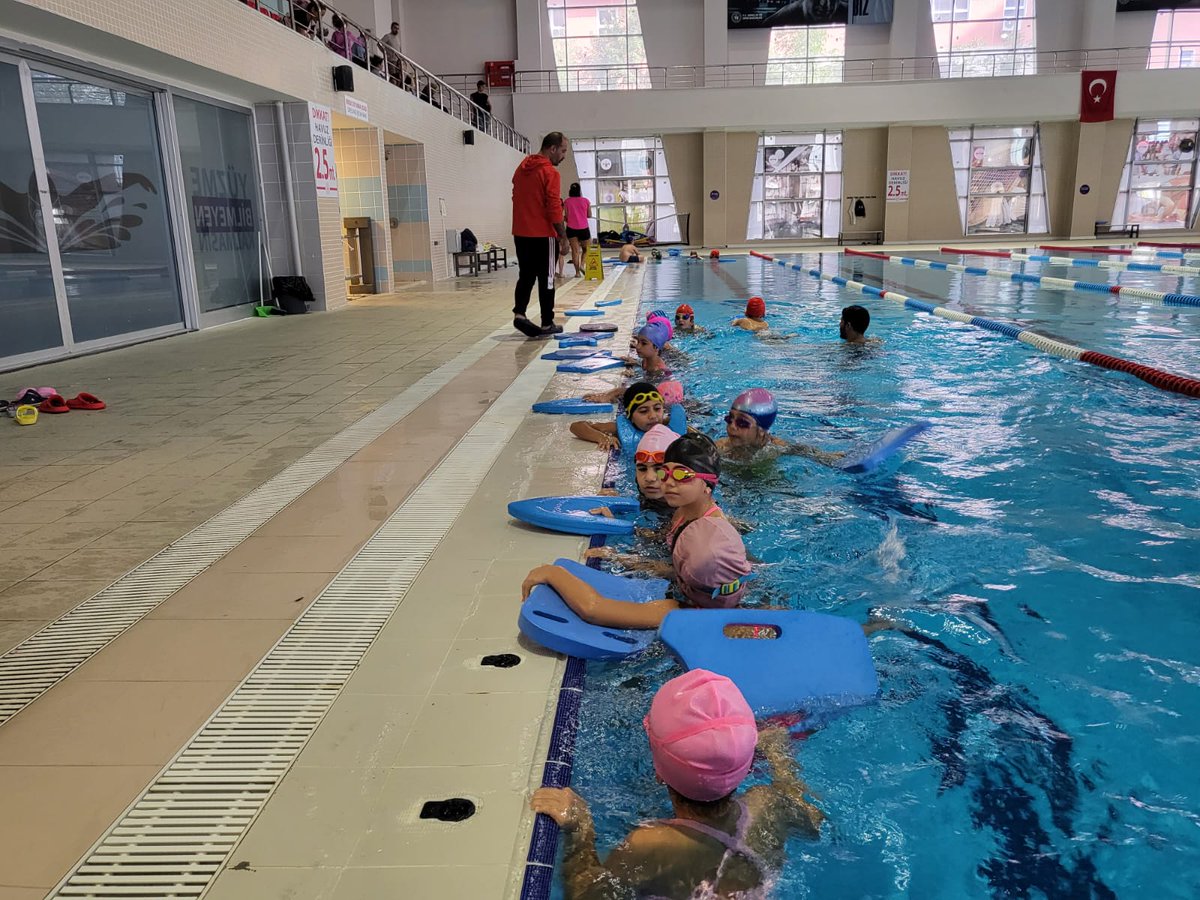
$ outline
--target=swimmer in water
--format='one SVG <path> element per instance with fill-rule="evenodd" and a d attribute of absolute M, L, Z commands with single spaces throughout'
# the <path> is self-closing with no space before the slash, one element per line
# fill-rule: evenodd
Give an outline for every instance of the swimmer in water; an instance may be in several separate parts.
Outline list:
<path fill-rule="evenodd" d="M 791 836 L 817 839 L 825 814 L 804 796 L 810 791 L 801 778 L 786 729 L 771 728 L 758 732 L 752 710 L 732 680 L 699 668 L 664 683 L 654 697 L 644 723 L 656 774 L 669 792 L 674 818 L 640 823 L 601 861 L 596 849 L 595 827 L 587 803 L 570 788 L 540 788 L 531 798 L 532 811 L 550 816 L 565 832 L 564 888 L 566 900 L 617 900 L 621 898 L 737 897 L 752 900 L 769 897 L 786 862 L 786 848 Z M 736 796 L 737 789 L 752 769 L 756 746 L 766 760 L 772 780 Z"/>
<path fill-rule="evenodd" d="M 734 326 L 752 332 L 761 332 L 769 329 L 769 325 L 765 320 L 765 301 L 760 297 L 751 297 L 747 302 L 744 317 L 736 319 L 732 322 Z"/>
<path fill-rule="evenodd" d="M 626 243 L 620 248 L 619 255 L 620 261 L 630 263 L 641 263 L 641 259 L 639 249 L 632 243 Z"/>
<path fill-rule="evenodd" d="M 648 323 L 636 332 L 633 347 L 636 354 L 636 360 L 626 360 L 629 365 L 641 364 L 643 378 L 647 380 L 657 380 L 670 378 L 671 371 L 661 357 L 661 352 L 668 339 L 669 331 L 669 323 L 657 321 Z M 583 400 L 587 402 L 614 402 L 623 392 L 619 386 L 608 391 L 594 392 L 583 395 Z"/>
<path fill-rule="evenodd" d="M 677 307 L 674 317 L 675 319 L 674 327 L 676 332 L 685 333 L 693 333 L 704 330 L 697 327 L 695 319 L 695 313 L 693 307 L 689 304 L 684 303 Z"/>
<path fill-rule="evenodd" d="M 737 396 L 725 418 L 727 433 L 715 443 L 723 456 L 746 459 L 769 447 L 780 453 L 801 455 L 832 466 L 845 453 L 824 451 L 808 445 L 786 441 L 768 433 L 776 419 L 778 410 L 775 399 L 769 391 L 763 388 L 752 388 Z"/>
<path fill-rule="evenodd" d="M 654 385 L 642 381 L 632 385 L 624 391 L 622 399 L 622 411 L 638 432 L 645 432 L 653 426 L 664 422 L 667 414 L 662 396 Z M 599 450 L 606 451 L 620 447 L 616 422 L 595 422 L 579 421 L 571 424 L 570 431 L 577 437 L 597 444 Z M 613 402 L 610 398 L 606 400 L 588 402 Z"/>
<path fill-rule="evenodd" d="M 870 315 L 867 309 L 859 305 L 851 305 L 843 308 L 839 325 L 840 338 L 850 344 L 865 345 L 873 345 L 883 343 L 877 338 L 868 338 L 864 336 L 870 324 Z"/>

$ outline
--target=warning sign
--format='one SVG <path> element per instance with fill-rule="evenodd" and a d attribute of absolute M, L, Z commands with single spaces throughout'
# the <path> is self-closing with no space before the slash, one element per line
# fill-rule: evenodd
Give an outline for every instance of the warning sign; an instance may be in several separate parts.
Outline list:
<path fill-rule="evenodd" d="M 602 260 L 600 248 L 593 243 L 588 249 L 585 256 L 585 280 L 591 280 L 602 281 L 604 277 Z"/>
<path fill-rule="evenodd" d="M 907 202 L 909 198 L 910 170 L 888 170 L 886 185 L 886 202 Z"/>
<path fill-rule="evenodd" d="M 310 129 L 317 197 L 338 197 L 338 182 L 334 151 L 332 120 L 330 108 L 311 103 L 308 104 Z"/>

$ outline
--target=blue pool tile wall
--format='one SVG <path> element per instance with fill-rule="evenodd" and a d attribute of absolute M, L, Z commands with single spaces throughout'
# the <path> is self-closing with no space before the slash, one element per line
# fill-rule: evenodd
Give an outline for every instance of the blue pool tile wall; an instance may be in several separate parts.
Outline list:
<path fill-rule="evenodd" d="M 374 254 L 371 269 L 375 277 L 375 291 L 380 294 L 393 290 L 392 250 L 388 228 L 389 219 L 388 198 L 384 190 L 384 150 L 381 131 L 375 128 L 335 129 L 335 159 L 338 171 L 340 210 L 343 217 L 370 217 Z"/>
<path fill-rule="evenodd" d="M 387 201 L 391 219 L 392 272 L 395 282 L 432 280 L 432 271 L 428 197 L 427 193 L 424 148 L 421 144 L 404 143 L 386 145 L 386 163 Z"/>

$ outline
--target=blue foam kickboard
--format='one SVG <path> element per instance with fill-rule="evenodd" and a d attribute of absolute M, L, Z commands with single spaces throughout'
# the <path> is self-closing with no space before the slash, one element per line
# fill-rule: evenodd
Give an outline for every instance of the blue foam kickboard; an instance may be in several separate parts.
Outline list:
<path fill-rule="evenodd" d="M 603 310 L 595 309 L 575 309 L 575 310 L 566 310 L 563 314 L 569 317 L 600 316 L 604 314 Z"/>
<path fill-rule="evenodd" d="M 580 331 L 565 333 L 556 336 L 560 346 L 567 345 L 565 346 L 579 345 L 579 342 L 587 341 L 589 346 L 594 345 L 597 341 L 610 339 L 614 336 L 612 332 L 605 332 L 589 331 Z M 576 342 L 574 343 L 566 343 L 564 342 Z"/>
<path fill-rule="evenodd" d="M 633 519 L 621 517 L 636 513 L 640 503 L 635 497 L 587 496 L 563 496 L 532 498 L 510 502 L 508 506 L 509 515 L 520 521 L 557 532 L 584 535 L 603 534 L 621 535 L 634 533 Z M 611 518 L 590 512 L 599 507 L 607 507 L 617 518 Z"/>
<path fill-rule="evenodd" d="M 560 346 L 560 348 L 541 355 L 542 360 L 563 360 L 588 358 L 592 356 L 611 356 L 613 351 L 594 349 L 590 347 L 572 347 L 564 348 Z"/>
<path fill-rule="evenodd" d="M 596 302 L 595 307 L 610 307 L 620 305 L 623 303 L 623 299 L 617 298 L 619 299 L 601 300 Z"/>
<path fill-rule="evenodd" d="M 645 433 L 635 428 L 630 420 L 623 413 L 618 413 L 616 420 L 618 438 L 620 442 L 622 456 L 633 462 L 638 445 Z M 683 435 L 687 432 L 686 412 L 681 404 L 674 404 L 671 408 L 670 415 L 667 427 L 678 435 Z"/>
<path fill-rule="evenodd" d="M 861 473 L 871 471 L 904 448 L 908 443 L 931 427 L 931 422 L 920 421 L 889 431 L 877 440 L 861 448 L 853 449 L 836 464 L 838 468 L 854 473 Z"/>
<path fill-rule="evenodd" d="M 585 336 L 574 336 L 559 340 L 559 347 L 565 348 L 576 347 L 593 347 L 597 345 L 597 338 Z"/>
<path fill-rule="evenodd" d="M 862 626 L 851 619 L 806 611 L 732 609 L 728 610 L 680 610 L 668 614 L 659 631 L 660 638 L 688 669 L 702 668 L 727 676 L 738 686 L 756 715 L 767 716 L 792 712 L 825 710 L 870 702 L 878 695 L 878 681 Z M 776 639 L 731 638 L 724 635 L 725 625 L 767 625 L 779 628 Z"/>
<path fill-rule="evenodd" d="M 518 623 L 521 632 L 539 644 L 557 652 L 586 659 L 617 659 L 629 656 L 643 649 L 655 640 L 656 632 L 652 630 L 624 630 L 592 625 L 581 620 L 552 589 L 545 585 L 538 585 L 521 607 Z M 555 564 L 563 567 L 590 585 L 605 597 L 634 602 L 644 602 L 665 598 L 668 585 L 665 580 L 625 578 L 589 568 L 572 560 L 558 559 Z"/>
<path fill-rule="evenodd" d="M 622 359 L 605 356 L 592 356 L 585 359 L 558 363 L 557 372 L 572 373 L 589 373 L 622 367 L 626 364 Z"/>
<path fill-rule="evenodd" d="M 585 401 L 581 398 L 564 398 L 550 401 L 544 401 L 533 404 L 532 411 L 536 413 L 551 414 L 592 415 L 607 415 L 612 413 L 613 409 L 612 404 Z"/>

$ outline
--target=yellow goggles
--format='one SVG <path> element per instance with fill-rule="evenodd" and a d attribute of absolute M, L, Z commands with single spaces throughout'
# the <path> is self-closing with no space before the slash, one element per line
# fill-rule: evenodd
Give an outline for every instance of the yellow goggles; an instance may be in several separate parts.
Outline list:
<path fill-rule="evenodd" d="M 633 410 L 639 406 L 647 402 L 653 402 L 664 403 L 662 396 L 658 391 L 637 393 L 630 401 L 626 407 L 626 417 L 630 416 Z"/>

